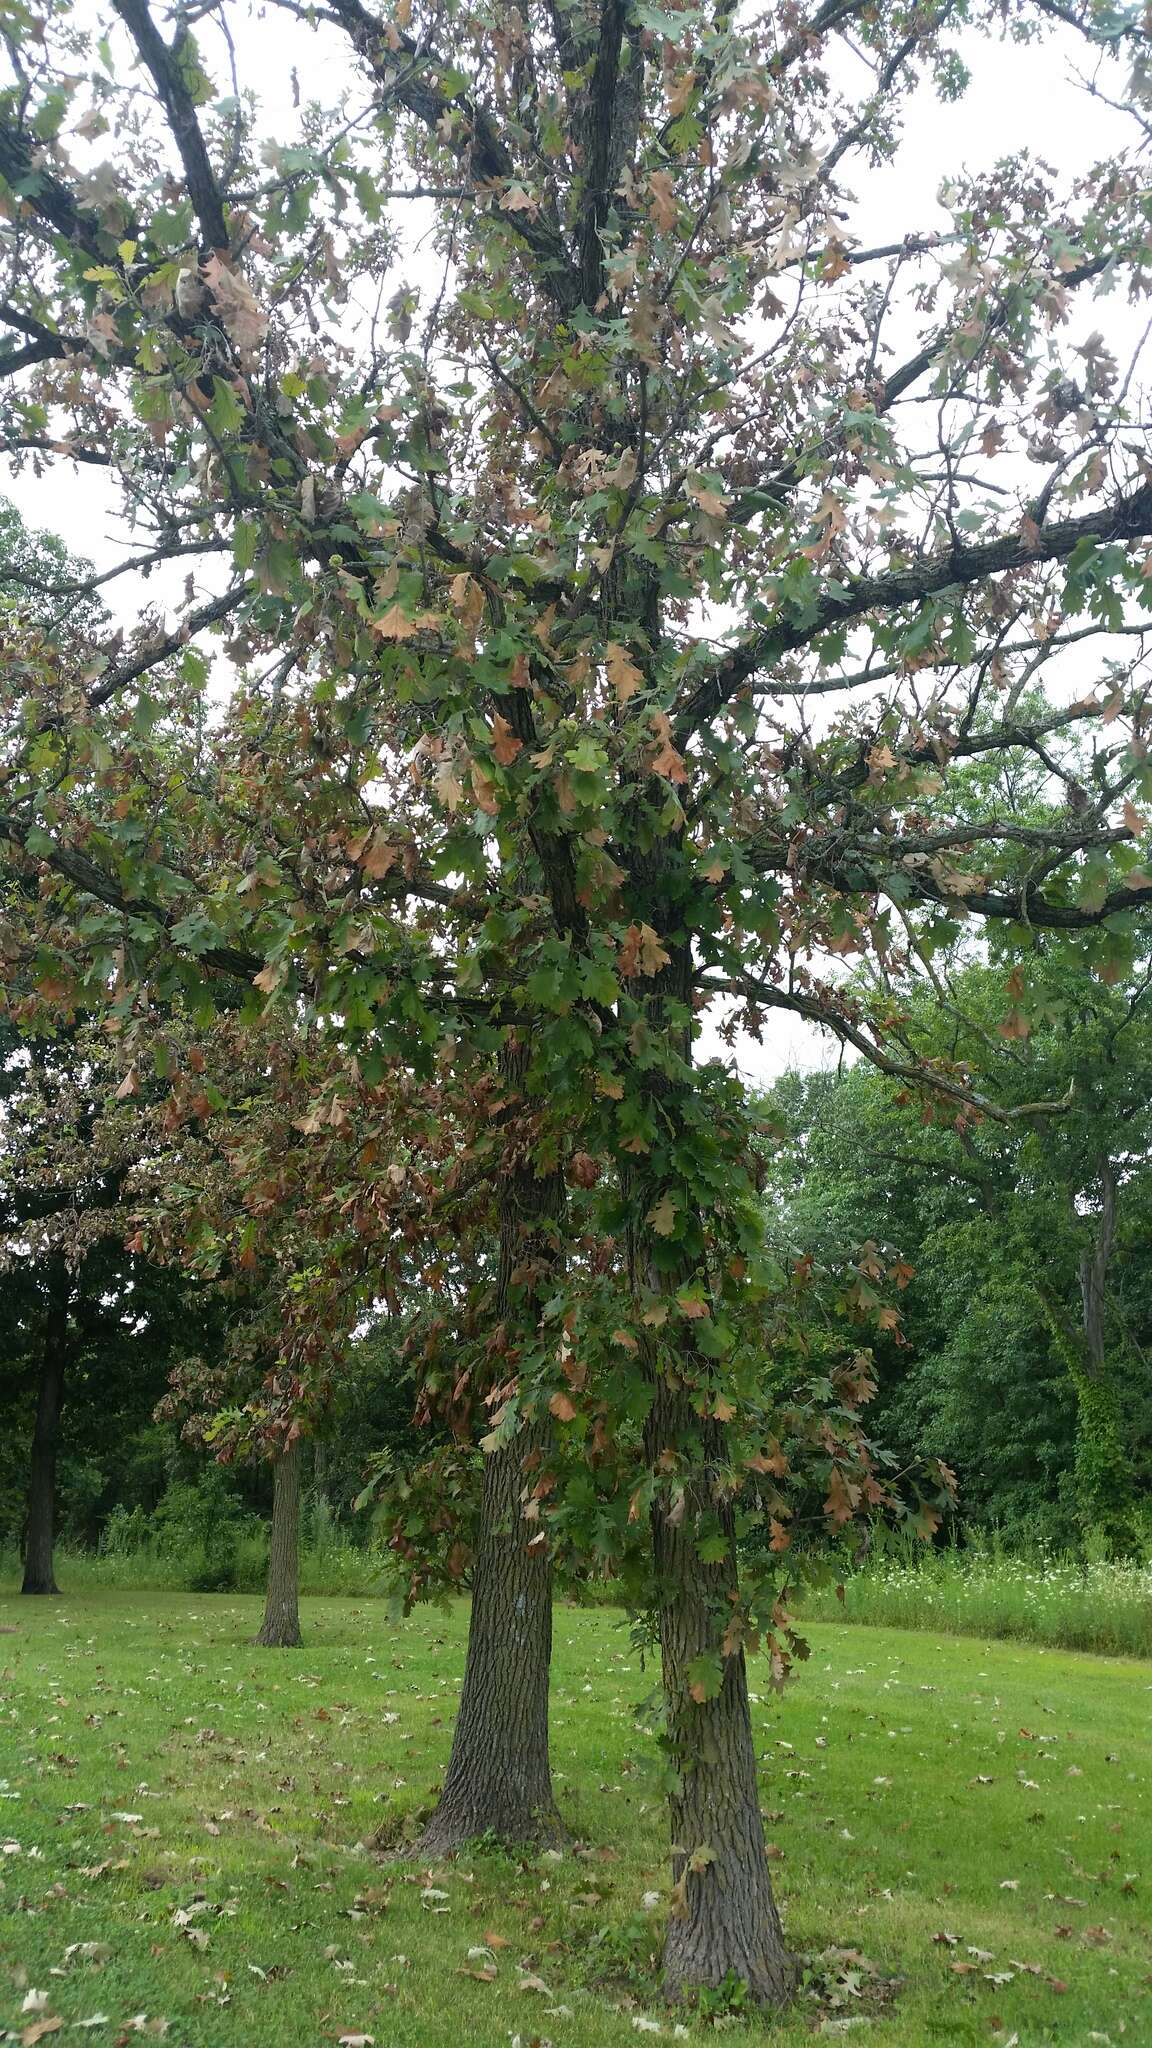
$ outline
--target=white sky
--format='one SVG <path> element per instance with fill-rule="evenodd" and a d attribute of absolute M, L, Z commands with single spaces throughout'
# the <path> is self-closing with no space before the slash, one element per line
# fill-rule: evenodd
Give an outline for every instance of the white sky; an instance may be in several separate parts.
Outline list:
<path fill-rule="evenodd" d="M 966 170 L 978 173 L 1022 149 L 1052 165 L 1062 186 L 1132 140 L 1131 124 L 1073 82 L 1072 65 L 1086 69 L 1091 53 L 1080 39 L 1060 37 L 1025 46 L 968 36 L 959 43 L 973 76 L 968 92 L 957 104 L 941 104 L 927 83 L 905 108 L 903 140 L 892 163 L 877 171 L 843 165 L 844 178 L 860 192 L 845 226 L 865 246 L 883 245 L 911 231 L 927 234 L 949 230 L 952 221 L 935 197 L 942 183 Z M 289 72 L 296 64 L 305 94 L 328 100 L 339 96 L 340 61 L 318 62 L 340 39 L 313 33 L 278 12 L 271 19 L 229 9 L 242 85 L 258 81 L 268 132 L 291 140 L 299 118 L 292 112 Z M 31 524 L 57 532 L 69 548 L 106 568 L 139 548 L 116 515 L 114 487 L 101 471 L 57 461 L 45 477 L 0 475 L 0 486 Z M 746 1080 L 765 1083 L 790 1066 L 834 1065 L 840 1056 L 839 1043 L 802 1022 L 776 1013 L 767 1020 L 763 1046 L 742 1038 L 734 1057 Z M 176 603 L 182 595 L 188 565 L 179 564 L 148 579 L 124 578 L 105 593 L 115 614 L 129 623 L 141 604 Z M 1115 294 L 1099 303 L 1089 298 L 1077 317 L 1086 331 L 1099 326 L 1119 356 L 1133 346 L 1146 317 Z M 197 586 L 208 594 L 227 573 L 226 558 L 195 567 Z M 198 31 L 222 93 L 230 88 L 207 22 Z M 708 1026 L 700 1051 L 731 1057 Z M 844 85 L 852 84 L 854 59 L 848 56 L 836 67 Z M 1120 96 L 1122 72 L 1110 65 L 1106 90 Z M 861 87 L 866 90 L 871 75 L 859 64 Z"/>

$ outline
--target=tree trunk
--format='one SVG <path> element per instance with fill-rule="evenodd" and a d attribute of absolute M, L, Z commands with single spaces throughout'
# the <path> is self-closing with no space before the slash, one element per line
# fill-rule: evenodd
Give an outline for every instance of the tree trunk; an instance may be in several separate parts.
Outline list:
<path fill-rule="evenodd" d="M 548 1417 L 526 1420 L 514 1438 L 487 1456 L 463 1689 L 445 1781 L 437 1807 L 417 1846 L 417 1854 L 438 1855 L 484 1835 L 509 1843 L 555 1841 L 565 1834 L 555 1803 L 550 1771 L 548 1715 L 552 1620 L 552 1565 L 539 1523 L 524 1519 L 525 1490 L 546 1454 L 552 1429 Z M 506 1324 L 514 1358 L 516 1336 L 531 1342 L 560 1256 L 558 1223 L 563 1209 L 563 1180 L 557 1171 L 537 1176 L 528 1146 L 523 1141 L 501 1184 L 496 1316 Z M 527 1064 L 527 1048 L 512 1046 L 503 1055 L 503 1074 L 510 1089 L 519 1089 Z"/>
<path fill-rule="evenodd" d="M 59 1590 L 54 1577 L 54 1535 L 57 1450 L 67 1361 L 69 1286 L 67 1268 L 61 1255 L 55 1255 L 52 1261 L 31 1457 L 22 1593 L 28 1595 L 56 1595 Z"/>
<path fill-rule="evenodd" d="M 695 1467 L 686 1474 L 684 1513 L 670 1519 L 666 1497 L 653 1506 L 652 1525 L 668 1737 L 677 1778 L 670 1805 L 674 1892 L 664 1951 L 664 1990 L 675 1999 L 741 1979 L 753 2001 L 781 2008 L 792 1995 L 798 1972 L 785 1944 L 773 1896 L 760 1812 L 744 1650 L 724 1655 L 721 1642 L 737 1582 L 730 1508 L 720 1513 L 730 1549 L 724 1561 L 705 1565 L 696 1554 L 695 1511 L 717 1508 L 710 1475 L 724 1463 L 724 1429 L 716 1422 L 701 1423 L 685 1390 L 659 1377 L 647 1426 L 650 1463 L 663 1451 L 703 1439 Z M 715 1697 L 699 1701 L 691 1696 L 692 1666 L 701 1656 L 715 1661 L 723 1675 Z"/>
<path fill-rule="evenodd" d="M 484 1835 L 510 1843 L 552 1841 L 564 1835 L 554 1800 L 549 1761 L 548 1704 L 552 1625 L 552 1571 L 545 1541 L 528 1546 L 533 1526 L 523 1521 L 524 1459 L 545 1446 L 548 1433 L 538 1424 L 524 1427 L 512 1442 L 491 1454 L 486 1463 L 480 1539 L 475 1565 L 465 1677 L 448 1769 L 437 1808 L 420 1839 L 419 1854 L 437 1855 Z"/>
<path fill-rule="evenodd" d="M 725 1639 L 739 1603 L 732 1500 L 720 1480 L 728 1464 L 728 1429 L 698 1405 L 700 1391 L 707 1393 L 713 1369 L 681 1322 L 675 1348 L 657 1329 L 645 1340 L 653 1391 L 645 1429 L 645 1464 L 662 1479 L 650 1514 L 668 1746 L 675 1778 L 670 1803 L 674 1901 L 665 1936 L 663 1985 L 673 2000 L 740 1983 L 753 2003 L 779 2008 L 788 2003 L 797 1982 L 797 1967 L 787 1949 L 773 1895 L 760 1810 L 744 1648 Z M 640 1223 L 660 1197 L 666 1168 L 645 1158 L 636 1166 L 630 1191 L 633 1220 L 629 1255 L 632 1283 L 644 1296 L 675 1294 L 681 1286 L 708 1282 L 704 1216 L 685 1235 L 680 1267 L 655 1254 L 651 1228 Z M 669 1025 L 663 1002 L 671 996 L 685 1012 L 690 1006 L 692 968 L 689 948 L 667 934 L 668 967 L 655 979 L 647 1010 L 651 1030 L 664 1032 L 686 1068 L 692 1062 L 689 1029 Z M 661 1121 L 672 1137 L 683 1133 L 689 1158 L 693 1127 L 674 1075 L 655 1067 L 647 1080 Z M 721 1559 L 707 1564 L 698 1556 L 699 1524 L 718 1521 L 728 1549 Z M 648 894 L 653 906 L 659 901 L 660 864 L 657 856 Z"/>
<path fill-rule="evenodd" d="M 273 1467 L 273 1506 L 264 1619 L 254 1642 L 264 1647 L 299 1647 L 302 1641 L 298 1607 L 299 1563 L 300 1443 L 298 1437 L 292 1440 L 275 1460 Z"/>
<path fill-rule="evenodd" d="M 1084 1364 L 1073 1372 L 1077 1396 L 1075 1472 L 1079 1510 L 1087 1533 L 1102 1539 L 1114 1554 L 1131 1552 L 1136 1540 L 1131 1494 L 1131 1459 L 1119 1390 L 1108 1359 L 1106 1335 L 1106 1286 L 1115 1241 L 1117 1182 L 1115 1164 L 1106 1156 L 1100 1160 L 1101 1206 L 1094 1245 L 1080 1260 Z"/>

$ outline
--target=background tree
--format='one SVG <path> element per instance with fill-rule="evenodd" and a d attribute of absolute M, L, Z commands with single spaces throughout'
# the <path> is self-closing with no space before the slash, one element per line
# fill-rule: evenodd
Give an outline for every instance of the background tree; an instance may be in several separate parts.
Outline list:
<path fill-rule="evenodd" d="M 915 983 L 906 991 L 904 1031 L 925 1058 L 962 1065 L 982 1089 L 995 1086 L 999 1101 L 1062 1100 L 1064 1109 L 1041 1124 L 927 1121 L 904 1092 L 869 1069 L 781 1081 L 764 1107 L 779 1145 L 770 1171 L 781 1227 L 805 1251 L 857 1240 L 869 1221 L 883 1215 L 887 1239 L 915 1271 L 905 1295 L 906 1351 L 889 1354 L 881 1381 L 880 1424 L 900 1446 L 931 1450 L 958 1468 L 964 1514 L 1060 1545 L 1072 1536 L 1124 1550 L 1136 1540 L 1135 1506 L 1147 1486 L 1152 1394 L 1147 1365 L 1149 1273 L 1144 1251 L 1151 1180 L 1146 1076 L 1150 1051 L 1146 969 L 1112 986 L 1072 972 L 1059 947 L 1048 945 L 1029 975 L 1027 1009 L 1021 1010 L 1018 970 L 934 962 L 935 988 Z"/>

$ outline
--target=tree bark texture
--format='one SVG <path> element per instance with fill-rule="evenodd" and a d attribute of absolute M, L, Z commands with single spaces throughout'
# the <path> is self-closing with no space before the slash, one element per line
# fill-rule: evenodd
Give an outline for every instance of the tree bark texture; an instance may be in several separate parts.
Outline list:
<path fill-rule="evenodd" d="M 539 1523 L 524 1520 L 525 1492 L 547 1452 L 552 1432 L 549 1417 L 526 1420 L 513 1439 L 487 1455 L 464 1680 L 448 1768 L 439 1802 L 417 1846 L 417 1854 L 440 1854 L 487 1834 L 509 1843 L 554 1841 L 564 1836 L 551 1782 L 548 1721 L 549 1673 L 552 1639 L 552 1566 Z M 501 1186 L 499 1264 L 495 1305 L 497 1317 L 526 1340 L 534 1337 L 558 1255 L 564 1184 L 558 1171 L 537 1175 L 530 1156 L 522 1149 L 507 1169 Z M 519 1089 L 527 1064 L 526 1048 L 512 1047 L 504 1054 L 504 1078 L 510 1089 Z"/>
<path fill-rule="evenodd" d="M 273 1506 L 264 1618 L 254 1642 L 265 1647 L 300 1647 L 302 1640 L 299 1615 L 300 1440 L 295 1437 L 273 1463 Z"/>
<path fill-rule="evenodd" d="M 780 2007 L 787 2003 L 796 1983 L 796 1968 L 787 1949 L 773 1896 L 760 1811 L 745 1659 L 742 1649 L 723 1657 L 721 1644 L 737 1576 L 733 1550 L 719 1564 L 704 1564 L 696 1554 L 694 1508 L 716 1507 L 709 1474 L 723 1463 L 723 1426 L 704 1423 L 704 1462 L 686 1478 L 685 1513 L 672 1522 L 666 1498 L 654 1505 L 652 1523 L 667 1729 L 678 1784 L 670 1799 L 674 1902 L 665 1940 L 663 1983 L 674 2000 L 739 1978 L 757 2003 Z M 648 1427 L 652 1455 L 702 1431 L 686 1390 L 658 1378 Z M 717 1697 L 702 1702 L 692 1698 L 690 1671 L 695 1659 L 709 1653 L 721 1655 L 723 1676 Z M 732 1544 L 731 1513 L 721 1510 L 721 1521 Z"/>
<path fill-rule="evenodd" d="M 52 1259 L 31 1455 L 22 1593 L 28 1595 L 56 1595 L 59 1591 L 54 1574 L 55 1493 L 58 1444 L 68 1352 L 69 1277 L 63 1258 L 59 1254 Z"/>
<path fill-rule="evenodd" d="M 419 1854 L 440 1854 L 485 1835 L 510 1843 L 550 1841 L 563 1837 L 551 1782 L 548 1728 L 549 1672 L 552 1636 L 552 1573 L 545 1543 L 528 1548 L 529 1527 L 523 1520 L 524 1458 L 545 1445 L 548 1433 L 538 1425 L 523 1428 L 512 1443 L 493 1452 L 486 1464 L 480 1540 L 476 1559 L 465 1676 L 448 1769 L 437 1808 L 420 1839 Z"/>

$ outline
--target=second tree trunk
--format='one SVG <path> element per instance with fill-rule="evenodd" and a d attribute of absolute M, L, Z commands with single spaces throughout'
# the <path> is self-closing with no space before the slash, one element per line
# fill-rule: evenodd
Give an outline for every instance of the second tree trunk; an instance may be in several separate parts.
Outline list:
<path fill-rule="evenodd" d="M 552 1629 L 552 1570 L 547 1542 L 536 1540 L 541 1524 L 524 1519 L 523 1491 L 550 1442 L 548 1417 L 526 1423 L 512 1440 L 486 1457 L 464 1683 L 442 1795 L 418 1846 L 420 1853 L 439 1854 L 485 1834 L 509 1843 L 558 1839 L 564 1832 L 555 1805 L 549 1762 L 548 1700 Z M 510 1151 L 501 1186 L 499 1263 L 495 1308 L 515 1349 L 537 1336 L 541 1306 L 560 1255 L 558 1229 L 565 1189 L 559 1172 L 535 1173 L 529 1137 L 516 1120 L 516 1100 L 507 1121 Z M 527 1066 L 527 1049 L 512 1045 L 503 1055 L 502 1078 L 518 1096 Z"/>
<path fill-rule="evenodd" d="M 742 1982 L 752 2002 L 778 2007 L 787 2003 L 796 1983 L 796 1968 L 786 1946 L 773 1897 L 760 1810 L 744 1651 L 723 1655 L 723 1634 L 737 1580 L 733 1550 L 719 1563 L 707 1564 L 698 1558 L 695 1512 L 717 1508 L 710 1480 L 724 1465 L 724 1431 L 717 1422 L 700 1422 L 686 1392 L 658 1379 L 648 1426 L 652 1455 L 703 1437 L 703 1461 L 686 1477 L 684 1513 L 670 1516 L 666 1499 L 656 1502 L 652 1522 L 667 1730 L 676 1780 L 670 1803 L 674 1891 L 664 1950 L 664 1989 L 673 1999 Z M 701 1692 L 698 1658 L 723 1674 L 711 1698 L 692 1697 L 693 1682 Z M 721 1520 L 732 1545 L 731 1512 L 721 1512 Z"/>
<path fill-rule="evenodd" d="M 465 1676 L 448 1769 L 438 1806 L 420 1841 L 421 1853 L 437 1854 L 486 1834 L 511 1843 L 556 1839 L 562 1832 L 554 1801 L 549 1762 L 548 1700 L 552 1626 L 551 1568 L 543 1543 L 530 1551 L 521 1498 L 525 1456 L 540 1445 L 542 1432 L 528 1428 L 486 1460 L 481 1532 L 474 1570 L 474 1586 Z"/>
<path fill-rule="evenodd" d="M 293 1440 L 273 1462 L 273 1506 L 264 1618 L 254 1642 L 265 1647 L 299 1647 L 302 1641 L 299 1618 L 299 1543 L 300 1447 L 298 1438 Z"/>

